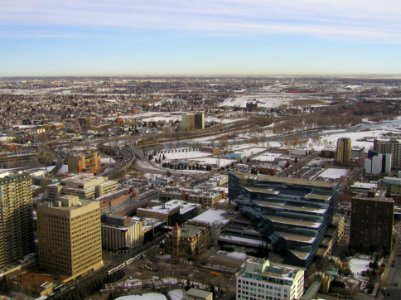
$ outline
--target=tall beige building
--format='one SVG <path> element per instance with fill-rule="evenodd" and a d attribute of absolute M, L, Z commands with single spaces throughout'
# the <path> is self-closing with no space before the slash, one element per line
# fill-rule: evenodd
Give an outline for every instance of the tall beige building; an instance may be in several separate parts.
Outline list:
<path fill-rule="evenodd" d="M 337 140 L 336 157 L 336 162 L 340 164 L 345 165 L 351 160 L 351 152 L 352 148 L 351 143 L 351 139 L 349 138 L 340 138 Z"/>
<path fill-rule="evenodd" d="M 0 269 L 8 264 L 16 261 L 26 255 L 34 251 L 32 220 L 32 178 L 27 174 L 16 174 L 4 173 L 0 175 Z"/>
<path fill-rule="evenodd" d="M 70 276 L 70 280 L 88 272 L 99 268 L 103 265 L 102 256 L 100 210 L 99 202 L 85 200 L 81 200 L 76 196 L 67 195 L 59 198 L 59 201 L 55 203 L 46 203 L 39 206 L 37 210 L 38 226 L 39 260 L 40 267 L 55 274 Z"/>

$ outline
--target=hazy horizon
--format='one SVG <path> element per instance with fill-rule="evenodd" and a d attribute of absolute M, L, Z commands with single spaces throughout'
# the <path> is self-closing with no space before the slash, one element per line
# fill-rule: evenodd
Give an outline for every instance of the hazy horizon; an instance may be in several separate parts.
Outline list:
<path fill-rule="evenodd" d="M 401 75 L 401 2 L 394 0 L 377 1 L 371 0 L 332 1 L 322 0 L 303 0 L 294 2 L 289 0 L 216 0 L 212 1 L 180 0 L 163 1 L 159 0 L 94 0 L 88 3 L 77 0 L 64 1 L 58 0 L 4 0 L 0 16 L 0 37 L 2 44 L 0 51 L 0 77 L 75 76 L 85 77 L 100 76 L 131 76 L 146 77 L 169 76 L 375 76 Z"/>

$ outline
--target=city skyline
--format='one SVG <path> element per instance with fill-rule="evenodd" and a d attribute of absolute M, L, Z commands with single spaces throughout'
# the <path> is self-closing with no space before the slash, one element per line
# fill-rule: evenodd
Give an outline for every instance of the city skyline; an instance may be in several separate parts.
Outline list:
<path fill-rule="evenodd" d="M 26 0 L 15 1 L 5 0 L 0 16 L 0 36 L 3 46 L 0 51 L 1 76 L 71 76 L 212 75 L 262 75 L 283 74 L 306 75 L 329 74 L 401 74 L 401 62 L 399 58 L 401 51 L 401 3 L 394 0 L 387 0 L 383 2 L 354 0 L 334 2 L 310 0 L 298 1 L 264 1 L 256 0 L 184 1 L 176 0 L 165 2 L 159 0 L 143 1 L 112 1 L 96 0 L 89 3 L 73 0 L 68 2 L 43 0 L 33 2 Z"/>

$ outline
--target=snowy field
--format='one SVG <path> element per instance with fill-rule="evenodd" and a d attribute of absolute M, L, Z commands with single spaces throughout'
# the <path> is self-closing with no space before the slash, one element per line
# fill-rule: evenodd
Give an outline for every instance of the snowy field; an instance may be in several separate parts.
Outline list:
<path fill-rule="evenodd" d="M 268 150 L 265 148 L 258 148 L 254 147 L 256 148 L 246 148 L 239 150 L 237 150 L 233 153 L 238 154 L 242 155 L 241 156 L 241 158 L 248 157 L 261 153 Z"/>
<path fill-rule="evenodd" d="M 344 131 L 340 132 L 336 131 L 336 133 L 324 135 L 317 139 L 316 138 L 310 139 L 303 145 L 310 149 L 319 150 L 326 148 L 330 148 L 335 149 L 337 141 L 340 138 L 346 137 L 351 138 L 352 142 L 352 146 L 364 147 L 368 151 L 373 145 L 373 140 L 376 138 L 382 138 L 384 134 L 390 132 L 386 130 L 373 130 L 371 131 L 347 132 Z"/>
<path fill-rule="evenodd" d="M 220 107 L 234 107 L 234 106 L 238 107 L 245 108 L 248 101 L 249 102 L 256 101 L 259 107 L 268 108 L 276 108 L 282 105 L 289 104 L 293 99 L 289 97 L 277 95 L 278 94 L 264 95 L 256 94 L 254 95 L 246 95 L 234 98 L 229 98 L 225 99 L 223 103 L 219 104 Z"/>
<path fill-rule="evenodd" d="M 254 157 L 253 160 L 257 161 L 266 162 L 274 162 L 274 161 L 284 155 L 281 153 L 276 153 L 266 152 L 262 154 Z"/>

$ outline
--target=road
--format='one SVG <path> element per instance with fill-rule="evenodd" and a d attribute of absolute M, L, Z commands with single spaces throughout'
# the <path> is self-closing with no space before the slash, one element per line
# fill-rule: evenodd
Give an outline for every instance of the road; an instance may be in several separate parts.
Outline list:
<path fill-rule="evenodd" d="M 394 247 L 394 257 L 393 261 L 389 261 L 390 267 L 391 268 L 386 282 L 384 296 L 382 292 L 379 294 L 378 299 L 393 300 L 401 300 L 401 238 L 400 240 L 401 232 L 401 227 L 397 227 L 397 233 L 398 233 Z"/>

